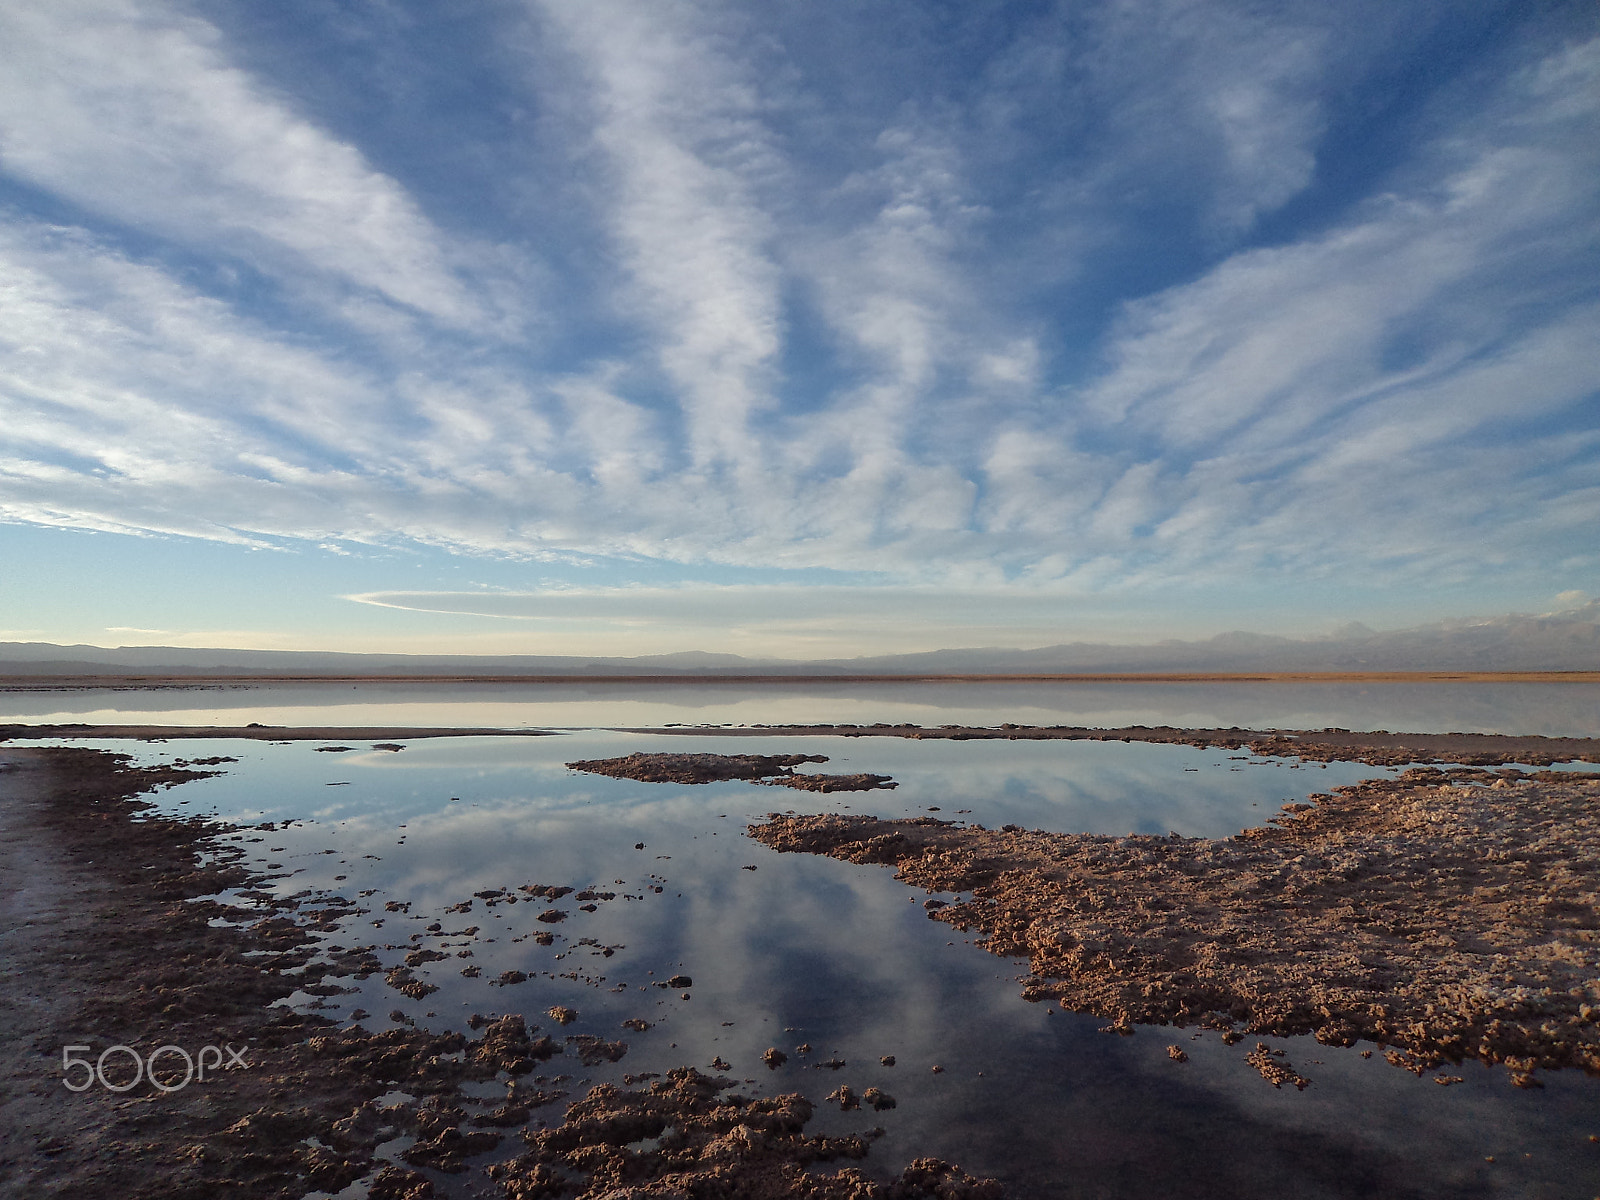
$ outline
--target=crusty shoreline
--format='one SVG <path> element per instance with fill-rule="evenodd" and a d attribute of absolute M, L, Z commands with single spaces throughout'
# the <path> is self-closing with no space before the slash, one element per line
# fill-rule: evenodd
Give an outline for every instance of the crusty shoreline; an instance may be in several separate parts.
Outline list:
<path fill-rule="evenodd" d="M 914 740 L 1113 741 L 1184 745 L 1200 748 L 1246 749 L 1261 756 L 1292 757 L 1305 761 L 1349 761 L 1393 767 L 1419 761 L 1495 767 L 1515 763 L 1542 766 L 1575 761 L 1600 763 L 1600 739 L 1469 733 L 1392 733 L 1388 731 L 1353 732 L 1344 729 L 1263 731 L 1235 728 L 1029 726 L 1006 724 L 996 727 L 894 725 L 882 723 L 870 725 L 837 724 L 627 728 L 619 732 L 734 737 L 820 736 L 891 737 Z"/>
<path fill-rule="evenodd" d="M 1135 1023 L 1197 1025 L 1261 1035 L 1313 1034 L 1326 1044 L 1391 1046 L 1390 1061 L 1419 1072 L 1466 1059 L 1507 1064 L 1516 1083 L 1531 1087 L 1535 1068 L 1577 1067 L 1600 1074 L 1600 774 L 1459 768 L 1409 770 L 1400 779 L 1370 781 L 1287 807 L 1276 828 L 1250 829 L 1230 839 L 1077 835 L 959 825 L 931 818 L 884 820 L 862 816 L 772 816 L 749 833 L 771 848 L 895 866 L 908 885 L 971 897 L 943 907 L 932 901 L 934 918 L 984 933 L 989 951 L 1031 960 L 1024 996 L 1101 1016 L 1128 1033 Z"/>
<path fill-rule="evenodd" d="M 767 785 L 822 792 L 892 789 L 899 786 L 888 776 L 871 773 L 833 774 L 810 773 L 796 774 L 793 768 L 803 764 L 828 762 L 826 755 L 723 755 L 704 753 L 637 753 L 607 759 L 566 762 L 568 769 L 639 781 L 702 784 L 737 779 Z"/>
<path fill-rule="evenodd" d="M 359 950 L 314 962 L 305 926 L 327 911 L 295 919 L 294 906 L 259 899 L 263 919 L 252 929 L 211 926 L 212 918 L 239 916 L 205 897 L 253 882 L 236 864 L 238 852 L 215 840 L 226 828 L 200 818 L 152 817 L 140 794 L 212 773 L 180 765 L 133 768 L 124 757 L 88 748 L 6 749 L 4 829 L 7 845 L 31 859 L 30 874 L 60 881 L 59 895 L 39 897 L 31 925 L 12 930 L 0 955 L 5 1007 L 30 1019 L 5 1031 L 5 1092 L 0 1107 L 0 1197 L 95 1195 L 176 1198 L 295 1196 L 312 1187 L 336 1191 L 374 1166 L 368 1152 L 384 1123 L 415 1121 L 415 1113 L 381 1116 L 368 1101 L 388 1090 L 383 1078 L 398 1079 L 421 1095 L 448 1093 L 465 1070 L 446 1059 L 462 1042 L 405 1028 L 372 1035 L 270 1006 L 298 989 L 339 988 L 332 980 L 375 967 Z M 146 1080 L 122 1097 L 95 1086 L 78 1093 L 63 1088 L 63 1046 L 89 1045 L 91 1055 L 117 1043 L 147 1052 L 157 1046 L 227 1045 L 241 1050 L 248 1066 L 162 1096 Z M 321 1135 L 329 1144 L 306 1146 L 301 1139 Z"/>

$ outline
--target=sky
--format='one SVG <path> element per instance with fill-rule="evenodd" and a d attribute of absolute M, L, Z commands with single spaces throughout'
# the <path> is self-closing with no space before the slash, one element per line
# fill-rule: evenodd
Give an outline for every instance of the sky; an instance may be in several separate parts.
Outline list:
<path fill-rule="evenodd" d="M 1588 1 L 1396 0 L 737 3 L 685 0 L 275 0 L 272 5 L 134 0 L 0 0 L 0 640 L 437 652 L 643 654 L 693 649 L 797 658 L 1076 641 L 1144 642 L 1242 629 L 1310 637 L 1352 620 L 1391 629 L 1462 615 L 1550 611 L 1600 594 L 1600 8 Z"/>

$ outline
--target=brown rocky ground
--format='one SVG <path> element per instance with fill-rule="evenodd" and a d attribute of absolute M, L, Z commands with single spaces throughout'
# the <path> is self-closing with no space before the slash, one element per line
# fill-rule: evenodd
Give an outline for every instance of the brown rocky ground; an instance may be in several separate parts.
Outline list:
<path fill-rule="evenodd" d="M 826 1174 L 807 1171 L 813 1163 L 864 1159 L 877 1129 L 864 1136 L 805 1135 L 803 1131 L 814 1112 L 812 1103 L 797 1093 L 757 1099 L 726 1092 L 734 1081 L 683 1067 L 645 1089 L 628 1090 L 602 1084 L 570 1108 L 562 1127 L 523 1133 L 529 1152 L 489 1170 L 514 1200 L 556 1195 L 564 1180 L 579 1179 L 580 1200 L 662 1197 L 735 1197 L 746 1200 L 799 1196 L 825 1200 L 986 1200 L 1002 1196 L 998 1183 L 970 1178 L 959 1168 L 935 1159 L 919 1159 L 889 1183 L 872 1182 L 850 1167 Z"/>
<path fill-rule="evenodd" d="M 254 1197 L 299 1195 L 312 1186 L 335 1191 L 370 1170 L 377 1137 L 415 1128 L 416 1109 L 377 1110 L 369 1101 L 397 1085 L 419 1096 L 445 1094 L 477 1068 L 449 1061 L 464 1039 L 401 1029 L 374 1035 L 268 1006 L 298 989 L 335 989 L 329 980 L 374 966 L 358 952 L 313 963 L 302 924 L 269 906 L 252 930 L 210 925 L 212 918 L 239 914 L 203 897 L 251 882 L 211 840 L 222 829 L 204 821 L 152 817 L 138 794 L 210 773 L 176 767 L 132 768 L 122 756 L 81 749 L 7 750 L 0 797 L 0 841 L 7 853 L 7 933 L 0 947 L 5 1024 L 0 1129 L 0 1196 Z M 233 1047 L 247 1063 L 166 1094 L 143 1082 L 122 1095 L 95 1085 L 79 1093 L 64 1088 L 63 1047 L 82 1044 L 89 1058 L 118 1043 L 146 1053 L 162 1045 Z M 111 1059 L 118 1081 L 134 1073 L 121 1055 Z M 171 1055 L 169 1086 L 179 1082 L 179 1059 Z"/>
<path fill-rule="evenodd" d="M 640 781 L 700 784 L 733 779 L 821 792 L 891 789 L 897 786 L 890 777 L 867 773 L 843 775 L 795 774 L 793 768 L 806 763 L 823 763 L 829 761 L 824 755 L 723 755 L 711 753 L 635 753 L 622 757 L 565 763 L 569 769 Z"/>
<path fill-rule="evenodd" d="M 469 1021 L 476 1035 L 430 1033 L 405 1025 L 376 1033 L 271 1006 L 296 991 L 332 995 L 342 978 L 383 970 L 371 947 L 321 947 L 310 937 L 363 910 L 339 896 L 294 903 L 276 899 L 236 864 L 239 854 L 216 841 L 228 828 L 204 820 L 155 817 L 140 793 L 207 775 L 190 764 L 135 769 L 125 757 L 90 749 L 14 749 L 0 756 L 0 1197 L 235 1198 L 298 1198 L 313 1189 L 334 1192 L 367 1177 L 373 1200 L 413 1200 L 434 1194 L 435 1180 L 474 1178 L 507 1196 L 599 1196 L 620 1153 L 647 1185 L 640 1195 L 674 1194 L 661 1179 L 695 1179 L 732 1197 L 789 1194 L 873 1198 L 991 1196 L 998 1191 L 940 1162 L 920 1160 L 889 1183 L 799 1173 L 836 1141 L 800 1135 L 809 1107 L 801 1097 L 756 1100 L 720 1095 L 727 1082 L 680 1071 L 646 1090 L 597 1088 L 554 1129 L 526 1135 L 531 1150 L 493 1186 L 473 1162 L 566 1093 L 522 1079 L 559 1055 L 618 1057 L 626 1046 L 581 1036 L 558 1043 L 516 1015 Z M 63 1047 L 86 1045 L 91 1061 L 111 1044 L 136 1048 L 227 1046 L 246 1064 L 179 1087 L 176 1055 L 164 1059 L 163 1092 L 147 1079 L 119 1094 L 96 1085 L 77 1093 L 64 1087 Z M 628 1113 L 679 1131 L 652 1154 L 608 1141 L 609 1115 Z M 262 911 L 252 924 L 210 897 L 233 887 Z M 475 1099 L 462 1085 L 493 1080 L 507 1085 L 501 1100 Z M 394 1163 L 376 1151 L 401 1135 L 414 1139 Z M 118 1056 L 107 1067 L 118 1083 L 132 1067 Z M 536 1175 L 554 1164 L 561 1178 Z"/>
<path fill-rule="evenodd" d="M 1535 1085 L 1535 1068 L 1600 1068 L 1600 774 L 1415 768 L 1396 779 L 1371 781 L 1294 805 L 1275 824 L 1222 840 L 1145 836 L 1114 837 L 961 826 L 931 818 L 887 821 L 865 816 L 780 816 L 751 828 L 751 836 L 778 850 L 819 853 L 855 862 L 892 864 L 907 884 L 971 897 L 933 911 L 934 918 L 981 931 L 991 952 L 1030 958 L 1025 996 L 1102 1016 L 1121 1032 L 1138 1023 L 1198 1025 L 1262 1035 L 1312 1034 L 1327 1044 L 1351 1045 L 1364 1039 L 1390 1048 L 1389 1060 L 1417 1072 L 1469 1058 L 1508 1065 L 1517 1083 Z"/>

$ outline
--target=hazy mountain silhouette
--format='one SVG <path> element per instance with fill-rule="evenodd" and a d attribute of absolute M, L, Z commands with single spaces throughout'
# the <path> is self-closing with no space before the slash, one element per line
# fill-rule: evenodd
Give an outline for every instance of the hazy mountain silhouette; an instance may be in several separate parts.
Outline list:
<path fill-rule="evenodd" d="M 1375 631 L 1354 621 L 1323 637 L 1296 639 L 1237 631 L 1198 641 L 1169 640 L 1143 645 L 1072 643 L 1030 649 L 990 648 L 947 649 L 921 653 L 805 661 L 754 658 L 696 651 L 634 657 L 353 654 L 145 646 L 109 648 L 86 645 L 0 642 L 0 675 L 152 674 L 293 675 L 547 675 L 610 676 L 795 675 L 1017 674 L 1294 671 L 1513 670 L 1600 670 L 1600 599 L 1569 610 L 1540 615 L 1510 614 L 1489 619 L 1458 619 L 1394 631 Z"/>

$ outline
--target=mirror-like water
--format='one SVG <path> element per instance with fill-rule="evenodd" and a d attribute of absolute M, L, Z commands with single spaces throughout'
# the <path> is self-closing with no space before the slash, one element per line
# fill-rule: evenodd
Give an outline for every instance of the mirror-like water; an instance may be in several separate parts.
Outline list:
<path fill-rule="evenodd" d="M 816 1130 L 886 1129 L 866 1167 L 888 1173 L 928 1154 L 1007 1180 L 1016 1196 L 1587 1196 L 1600 1192 L 1596 1081 L 1557 1072 L 1540 1092 L 1513 1089 L 1504 1072 L 1464 1067 L 1465 1083 L 1450 1088 L 1303 1038 L 1281 1042 L 1312 1088 L 1276 1092 L 1214 1034 L 1144 1027 L 1131 1039 L 1098 1033 L 1099 1022 L 1021 1001 L 1016 980 L 1026 964 L 994 957 L 928 915 L 888 869 L 772 852 L 743 835 L 746 823 L 773 809 L 939 815 L 1076 832 L 1170 831 L 1218 837 L 1263 820 L 1285 801 L 1383 772 L 1350 763 L 1303 768 L 1185 747 L 1111 743 L 912 742 L 894 739 L 665 737 L 591 731 L 536 738 L 455 738 L 415 741 L 402 751 L 316 752 L 314 745 L 200 740 L 130 747 L 142 761 L 234 754 L 226 775 L 180 786 L 155 798 L 163 809 L 280 828 L 237 835 L 281 895 L 339 893 L 368 909 L 326 940 L 341 945 L 375 944 L 386 968 L 418 948 L 446 955 L 415 968 L 438 991 L 414 1001 L 373 975 L 353 994 L 303 1002 L 340 1019 L 363 1007 L 381 1029 L 392 1011 L 434 1029 L 462 1027 L 470 1014 L 520 1012 L 552 1034 L 592 1034 L 629 1043 L 621 1062 L 588 1068 L 567 1056 L 545 1066 L 575 1098 L 593 1083 L 721 1058 L 755 1091 L 802 1091 L 819 1103 Z M 829 754 L 826 770 L 893 774 L 897 791 L 820 795 L 734 782 L 696 786 L 642 783 L 568 772 L 564 762 L 640 750 Z M 557 924 L 535 919 L 549 906 L 514 890 L 540 882 L 615 894 L 586 911 L 567 895 Z M 840 1084 L 881 1087 L 899 1100 L 893 1112 L 840 1113 L 822 1098 Z M 541 1015 L 556 1003 L 579 1011 L 566 1030 Z M 771 1045 L 791 1055 L 785 1067 L 769 1072 L 759 1057 Z M 504 888 L 520 900 L 489 902 L 473 893 Z M 655 986 L 679 972 L 694 980 L 688 989 Z M 1169 1042 L 1189 1051 L 1184 1065 L 1168 1059 Z M 495 982 L 510 969 L 529 977 L 506 987 Z M 653 1022 L 646 1033 L 622 1028 L 631 1017 Z"/>
<path fill-rule="evenodd" d="M 645 683 L 595 681 L 569 684 L 419 683 L 193 685 L 155 689 L 0 689 L 0 722 L 48 723 L 242 725 L 251 721 L 290 726 L 601 727 L 712 724 L 902 723 L 992 726 L 1007 722 L 1042 725 L 1218 727 L 1482 732 L 1550 736 L 1600 736 L 1600 684 L 1580 683 L 896 683 Z"/>

